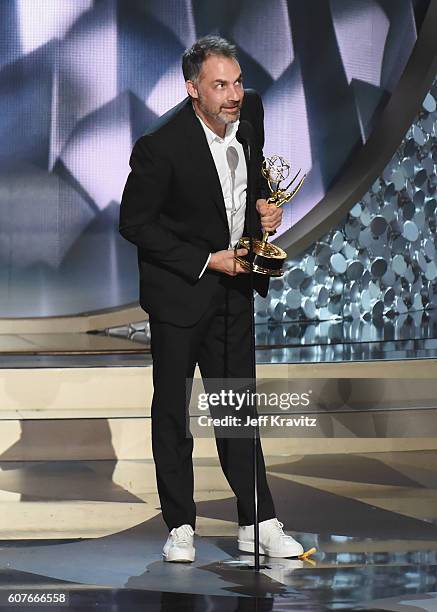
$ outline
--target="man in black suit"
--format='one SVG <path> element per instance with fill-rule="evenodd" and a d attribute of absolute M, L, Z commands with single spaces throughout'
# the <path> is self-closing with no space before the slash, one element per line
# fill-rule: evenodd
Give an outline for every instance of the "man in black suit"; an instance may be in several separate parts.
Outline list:
<path fill-rule="evenodd" d="M 186 379 L 192 379 L 197 362 L 203 378 L 251 378 L 251 293 L 249 275 L 234 258 L 234 247 L 250 226 L 255 229 L 255 237 L 261 236 L 262 230 L 273 231 L 280 225 L 282 210 L 266 203 L 267 189 L 260 172 L 264 139 L 262 102 L 257 93 L 243 90 L 241 71 L 233 44 L 217 36 L 208 36 L 198 41 L 183 54 L 182 66 L 189 97 L 164 115 L 153 129 L 135 143 L 130 162 L 132 170 L 125 185 L 120 212 L 120 233 L 137 246 L 140 277 L 140 304 L 149 314 L 153 363 L 152 445 L 163 517 L 170 531 L 163 553 L 165 561 L 193 561 L 195 552 L 193 541 L 196 515 L 193 493 L 192 436 L 186 432 Z M 252 442 L 250 438 L 217 438 L 216 442 L 222 469 L 237 498 L 240 550 L 254 552 L 253 497 L 251 476 Z M 275 516 L 274 506 L 266 478 L 263 454 L 259 444 L 258 511 L 260 526 L 260 552 L 273 556 L 295 556 L 303 552 L 300 544 L 284 533 Z M 257 205 L 246 204 L 247 169 L 244 151 L 236 136 L 240 118 L 247 120 L 253 125 L 255 141 L 252 147 L 251 170 Z M 255 289 L 264 296 L 267 291 L 269 278 L 255 274 Z M 238 255 L 248 252 L 239 248 Z"/>

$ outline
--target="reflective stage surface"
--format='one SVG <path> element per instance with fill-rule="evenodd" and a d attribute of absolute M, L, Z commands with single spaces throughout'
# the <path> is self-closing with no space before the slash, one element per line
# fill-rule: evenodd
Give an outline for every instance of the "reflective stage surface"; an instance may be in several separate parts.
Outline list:
<path fill-rule="evenodd" d="M 256 324 L 257 352 L 257 362 L 262 363 L 308 363 L 379 360 L 422 359 L 437 357 L 437 310 L 430 310 L 372 320 L 336 320 L 317 322 L 304 322 L 306 321 Z"/>
<path fill-rule="evenodd" d="M 309 321 L 257 322 L 255 326 L 257 363 L 336 363 L 358 361 L 428 359 L 437 359 L 437 309 L 371 319 L 333 319 L 325 321 Z M 143 366 L 151 366 L 150 343 L 150 331 L 148 321 L 84 333 L 40 333 L 0 334 L 0 368 Z"/>
<path fill-rule="evenodd" d="M 292 559 L 260 558 L 265 567 L 258 575 L 246 567 L 253 565 L 253 555 L 242 555 L 237 551 L 235 501 L 230 492 L 217 485 L 219 468 L 213 459 L 197 459 L 194 474 L 208 473 L 209 487 L 204 484 L 197 489 L 196 560 L 194 564 L 171 564 L 162 562 L 161 553 L 167 532 L 159 511 L 159 501 L 150 483 L 140 483 L 151 470 L 150 462 L 139 479 L 139 461 L 4 462 L 0 464 L 0 486 L 3 502 L 15 493 L 21 493 L 21 503 L 61 501 L 66 505 L 83 500 L 92 506 L 98 499 L 102 520 L 113 504 L 144 504 L 151 518 L 106 536 L 80 539 L 34 540 L 3 540 L 0 544 L 0 599 L 4 610 L 33 608 L 5 605 L 7 595 L 33 589 L 69 594 L 71 610 L 215 611 L 290 610 L 302 611 L 351 610 L 437 611 L 437 452 L 417 451 L 352 454 L 292 455 L 268 459 L 268 473 L 278 517 L 306 549 L 316 545 L 318 551 L 311 562 Z M 134 487 L 127 476 L 135 473 L 138 480 Z"/>
<path fill-rule="evenodd" d="M 256 324 L 257 363 L 317 363 L 383 360 L 437 359 L 437 310 L 413 313 L 391 319 L 369 320 L 308 322 L 260 323 Z M 0 368 L 143 366 L 151 366 L 150 341 L 148 322 L 143 322 L 140 332 L 136 329 L 132 332 L 129 326 L 117 329 L 117 335 L 91 334 L 58 334 L 56 348 L 59 354 L 53 354 L 53 340 L 49 334 L 39 336 L 35 334 L 8 336 L 7 352 L 3 340 L 0 349 Z M 23 340 L 32 345 L 32 353 L 22 349 Z M 71 353 L 72 337 L 76 351 Z M 104 352 L 100 347 L 105 339 Z"/>

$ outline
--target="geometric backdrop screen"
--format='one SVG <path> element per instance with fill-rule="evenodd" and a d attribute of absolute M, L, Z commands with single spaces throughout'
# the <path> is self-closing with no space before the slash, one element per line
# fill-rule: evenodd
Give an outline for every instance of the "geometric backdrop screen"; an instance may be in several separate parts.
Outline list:
<path fill-rule="evenodd" d="M 236 43 L 246 85 L 259 90 L 265 105 L 266 155 L 281 154 L 309 174 L 303 188 L 284 214 L 283 231 L 295 223 L 320 201 L 351 155 L 366 141 L 378 116 L 396 86 L 414 46 L 429 0 L 298 0 L 231 0 L 0 0 L 0 317 L 38 317 L 71 314 L 121 306 L 138 300 L 136 249 L 118 234 L 119 203 L 129 168 L 128 163 L 133 143 L 155 119 L 186 96 L 180 68 L 180 54 L 200 36 L 217 32 Z"/>

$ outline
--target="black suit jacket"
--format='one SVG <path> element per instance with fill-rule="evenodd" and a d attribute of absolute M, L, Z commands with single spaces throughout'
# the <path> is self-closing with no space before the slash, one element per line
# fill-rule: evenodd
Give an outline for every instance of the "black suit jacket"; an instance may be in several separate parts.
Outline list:
<path fill-rule="evenodd" d="M 140 304 L 153 318 L 183 326 L 192 325 L 198 321 L 211 302 L 220 274 L 208 269 L 198 278 L 210 252 L 228 249 L 229 230 L 220 182 L 204 131 L 193 109 L 191 100 L 187 98 L 165 114 L 151 130 L 136 141 L 130 160 L 131 171 L 126 182 L 121 202 L 119 230 L 122 236 L 137 246 L 140 278 Z M 247 235 L 248 214 L 250 214 L 255 237 L 262 236 L 260 219 L 255 207 L 255 199 L 268 195 L 266 183 L 260 173 L 263 157 L 262 148 L 264 143 L 263 108 L 259 94 L 246 89 L 240 119 L 248 120 L 254 128 L 256 141 L 252 149 L 250 171 L 254 200 L 246 205 L 246 223 L 243 235 Z M 267 295 L 268 277 L 255 274 L 255 289 L 262 295 Z"/>

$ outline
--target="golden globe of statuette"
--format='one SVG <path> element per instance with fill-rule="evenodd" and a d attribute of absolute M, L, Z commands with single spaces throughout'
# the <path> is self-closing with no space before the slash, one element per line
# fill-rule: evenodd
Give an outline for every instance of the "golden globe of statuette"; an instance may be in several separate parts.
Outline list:
<path fill-rule="evenodd" d="M 244 256 L 235 256 L 235 260 L 239 262 L 244 269 L 265 275 L 278 277 L 284 273 L 283 265 L 287 255 L 284 250 L 268 242 L 270 232 L 264 232 L 262 240 L 242 237 L 235 248 L 245 248 L 249 252 Z M 280 207 L 295 196 L 301 187 L 307 175 L 302 176 L 296 186 L 289 193 L 288 189 L 298 180 L 301 170 L 299 170 L 286 187 L 281 187 L 281 183 L 287 180 L 290 174 L 290 163 L 278 154 L 264 159 L 261 170 L 262 174 L 267 181 L 271 194 L 267 199 L 267 203 Z"/>

